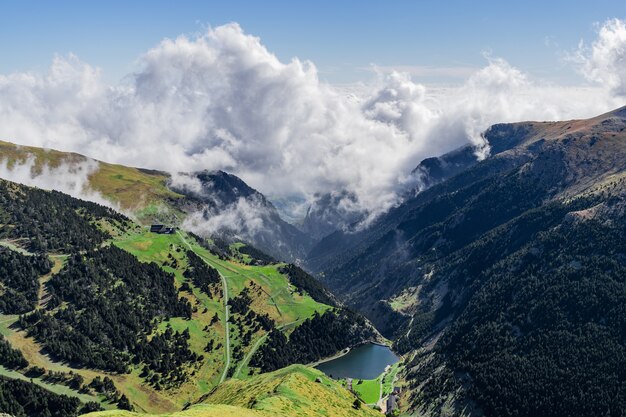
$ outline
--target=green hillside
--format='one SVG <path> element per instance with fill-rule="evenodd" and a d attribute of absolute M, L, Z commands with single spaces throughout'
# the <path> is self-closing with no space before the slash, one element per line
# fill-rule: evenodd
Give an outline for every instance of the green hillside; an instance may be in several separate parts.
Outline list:
<path fill-rule="evenodd" d="M 154 222 L 181 225 L 190 214 L 200 214 L 212 216 L 236 207 L 242 198 L 257 207 L 255 214 L 265 227 L 248 230 L 243 224 L 241 231 L 222 230 L 232 243 L 242 238 L 264 252 L 278 259 L 294 261 L 303 258 L 312 244 L 312 239 L 294 226 L 284 221 L 269 200 L 238 177 L 221 171 L 205 171 L 188 173 L 190 178 L 200 187 L 202 191 L 188 189 L 184 186 L 172 186 L 170 174 L 165 172 L 131 167 L 103 162 L 78 154 L 49 149 L 17 145 L 0 140 L 0 167 L 5 166 L 10 172 L 19 167 L 19 175 L 24 175 L 23 169 L 30 169 L 35 184 L 39 175 L 70 177 L 74 175 L 84 183 L 81 192 L 90 197 L 94 194 L 110 202 L 112 206 L 144 225 Z M 254 251 L 254 255 L 260 255 L 259 251 Z"/>
<path fill-rule="evenodd" d="M 294 330 L 320 340 L 326 350 L 311 351 L 305 358 L 310 362 L 376 335 L 366 322 L 348 321 L 354 330 L 338 335 L 315 326 L 316 320 L 343 321 L 342 313 L 323 288 L 301 270 L 278 263 L 241 243 L 228 246 L 179 231 L 173 234 L 157 234 L 108 208 L 64 195 L 0 181 L 0 264 L 6 273 L 0 276 L 0 332 L 7 347 L 0 349 L 0 373 L 11 381 L 20 380 L 37 385 L 53 395 L 64 395 L 95 408 L 130 407 L 137 411 L 159 413 L 179 411 L 222 384 L 235 384 L 235 380 L 247 380 L 262 370 L 251 365 L 253 358 L 259 358 L 259 351 L 270 352 L 267 334 L 281 334 L 288 339 Z M 286 365 L 299 361 L 300 356 L 285 357 Z"/>
<path fill-rule="evenodd" d="M 93 164 L 96 168 L 88 176 L 88 191 L 95 191 L 124 211 L 132 213 L 140 220 L 150 221 L 155 216 L 162 218 L 171 218 L 175 215 L 181 217 L 182 213 L 176 206 L 175 202 L 185 197 L 171 190 L 167 186 L 169 175 L 162 172 L 137 168 L 97 161 L 78 154 L 34 147 L 20 146 L 0 140 L 0 163 L 4 163 L 10 169 L 17 164 L 32 163 L 31 169 L 34 175 L 41 174 L 44 169 L 55 169 L 62 165 L 69 167 L 77 167 L 83 164 Z"/>
<path fill-rule="evenodd" d="M 302 366 L 295 365 L 277 371 L 256 376 L 246 381 L 232 380 L 223 384 L 202 399 L 202 404 L 191 406 L 188 410 L 166 415 L 173 417 L 213 417 L 234 416 L 273 417 L 318 416 L 337 417 L 378 416 L 380 413 L 363 405 L 355 407 L 355 396 L 319 371 Z M 139 414 L 117 411 L 109 411 L 86 414 L 90 417 L 122 417 L 139 416 Z"/>

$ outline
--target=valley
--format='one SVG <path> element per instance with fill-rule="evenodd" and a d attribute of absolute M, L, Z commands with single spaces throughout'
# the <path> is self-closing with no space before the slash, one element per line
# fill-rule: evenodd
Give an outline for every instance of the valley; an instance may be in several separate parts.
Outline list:
<path fill-rule="evenodd" d="M 619 415 L 624 376 L 605 367 L 608 362 L 619 368 L 625 341 L 621 314 L 624 292 L 624 201 L 626 194 L 626 110 L 622 108 L 588 120 L 556 122 L 529 122 L 495 125 L 485 132 L 494 153 L 482 162 L 458 159 L 459 151 L 441 157 L 442 167 L 456 160 L 452 170 L 436 170 L 430 187 L 388 212 L 367 229 L 351 235 L 339 232 L 325 238 L 325 247 L 341 247 L 323 267 L 316 258 L 322 281 L 349 304 L 370 318 L 386 337 L 393 338 L 396 350 L 408 357 L 401 377 L 408 382 L 403 408 L 426 415 L 595 415 L 609 409 L 609 415 Z M 585 387 L 581 393 L 571 392 L 572 386 Z M 603 387 L 602 394 L 587 384 Z M 601 345 L 608 349 L 601 353 L 595 348 Z"/>
<path fill-rule="evenodd" d="M 626 2 L 617 0 L 528 2 L 462 1 L 291 1 L 3 0 L 0 9 L 0 199 L 0 417 L 626 417 Z"/>
<path fill-rule="evenodd" d="M 363 228 L 332 228 L 342 223 L 339 198 L 319 196 L 316 208 L 307 212 L 306 225 L 286 225 L 270 201 L 236 177 L 223 172 L 185 174 L 200 186 L 194 190 L 177 184 L 170 174 L 106 164 L 77 155 L 1 144 L 3 163 L 14 168 L 26 164 L 34 174 L 90 161 L 98 166 L 87 176 L 89 187 L 116 208 L 0 179 L 0 377 L 19 415 L 37 415 L 52 403 L 69 408 L 65 415 L 130 416 L 141 414 L 210 417 L 220 415 L 319 415 L 316 407 L 323 407 L 326 415 L 380 415 L 380 409 L 402 415 L 441 416 L 597 415 L 603 409 L 616 416 L 624 400 L 625 300 L 626 110 L 622 108 L 585 121 L 500 123 L 484 132 L 493 153 L 481 162 L 471 158 L 469 146 L 421 163 L 414 171 L 426 184 Z M 261 204 L 264 231 L 252 233 L 252 228 L 213 234 L 190 227 L 189 218 L 210 220 L 243 200 Z M 32 409 L 19 409 L 23 392 L 48 399 Z M 256 243 L 273 249 L 268 255 Z"/>

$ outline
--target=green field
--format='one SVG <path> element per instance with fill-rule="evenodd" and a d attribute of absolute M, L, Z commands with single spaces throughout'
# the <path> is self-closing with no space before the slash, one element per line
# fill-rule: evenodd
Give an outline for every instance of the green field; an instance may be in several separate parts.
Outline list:
<path fill-rule="evenodd" d="M 383 396 L 389 395 L 392 391 L 399 372 L 401 368 L 401 362 L 397 362 L 391 366 L 389 370 L 384 374 L 383 381 Z"/>
<path fill-rule="evenodd" d="M 380 397 L 380 393 L 381 375 L 378 378 L 370 380 L 353 380 L 352 387 L 354 392 L 367 404 L 373 404 L 377 403 Z"/>
<path fill-rule="evenodd" d="M 354 379 L 352 383 L 352 389 L 365 403 L 371 405 L 375 404 L 382 398 L 388 395 L 392 392 L 398 373 L 401 368 L 401 362 L 397 362 L 389 367 L 375 379 L 363 380 Z M 342 384 L 346 384 L 345 380 L 342 380 Z"/>

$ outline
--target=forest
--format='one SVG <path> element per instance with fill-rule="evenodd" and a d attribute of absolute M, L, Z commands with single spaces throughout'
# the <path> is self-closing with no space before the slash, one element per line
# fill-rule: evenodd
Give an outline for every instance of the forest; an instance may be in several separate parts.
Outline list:
<path fill-rule="evenodd" d="M 125 216 L 99 204 L 76 199 L 59 192 L 27 187 L 0 180 L 0 225 L 0 238 L 17 238 L 25 239 L 27 243 L 27 249 L 33 252 L 69 252 L 89 249 L 101 243 L 110 236 L 96 227 L 91 222 L 98 219 L 107 219 L 117 224 L 125 225 L 130 221 Z"/>
<path fill-rule="evenodd" d="M 154 263 L 141 263 L 132 255 L 114 246 L 72 255 L 62 270 L 49 281 L 47 287 L 51 296 L 45 308 L 21 317 L 19 323 L 33 337 L 49 350 L 56 357 L 82 366 L 122 373 L 127 372 L 130 362 L 153 361 L 147 338 L 154 330 L 158 320 L 171 317 L 191 318 L 191 305 L 184 298 L 180 298 L 174 284 L 174 276 L 164 271 Z M 185 356 L 184 361 L 189 359 L 183 349 Z"/>
<path fill-rule="evenodd" d="M 448 296 L 436 311 L 415 316 L 427 320 L 417 324 L 410 340 L 405 338 L 397 342 L 399 349 L 407 350 L 429 334 L 435 324 L 449 316 L 458 316 L 435 348 L 435 361 L 426 360 L 424 355 L 417 355 L 409 365 L 408 379 L 414 382 L 428 380 L 419 397 L 410 398 L 416 405 L 425 401 L 433 405 L 441 401 L 440 392 L 460 390 L 466 399 L 472 399 L 487 415 L 498 416 L 623 416 L 626 409 L 626 273 L 626 219 L 623 214 L 624 200 L 612 198 L 605 203 L 611 213 L 611 221 L 589 218 L 581 220 L 570 213 L 584 212 L 602 201 L 595 195 L 564 202 L 558 201 L 528 212 L 507 225 L 485 235 L 466 248 L 442 260 L 440 273 L 457 296 Z M 456 288 L 466 288 L 462 293 Z"/>
<path fill-rule="evenodd" d="M 374 330 L 368 326 L 362 316 L 345 309 L 327 310 L 322 315 L 316 312 L 313 317 L 306 320 L 288 336 L 276 329 L 271 330 L 266 341 L 257 351 L 251 359 L 251 365 L 266 373 L 296 363 L 307 364 L 336 353 L 346 348 L 375 338 Z"/>
<path fill-rule="evenodd" d="M 22 314 L 34 309 L 38 302 L 39 280 L 40 276 L 44 275 L 50 272 L 51 264 L 47 256 L 43 255 L 27 256 L 0 246 L 0 283 L 2 284 L 3 290 L 0 296 L 0 311 L 4 314 Z"/>

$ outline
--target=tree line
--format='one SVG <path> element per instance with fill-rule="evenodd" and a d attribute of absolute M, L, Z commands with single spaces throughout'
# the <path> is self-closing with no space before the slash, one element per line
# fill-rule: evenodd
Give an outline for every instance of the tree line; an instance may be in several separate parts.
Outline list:
<path fill-rule="evenodd" d="M 360 344 L 375 337 L 374 332 L 362 316 L 345 309 L 331 309 L 321 314 L 317 312 L 310 318 L 306 320 L 293 331 L 288 338 L 283 332 L 275 328 L 271 330 L 266 340 L 259 348 L 251 359 L 250 364 L 264 372 L 272 371 L 296 363 L 307 364 L 332 355 L 348 347 Z"/>
<path fill-rule="evenodd" d="M 50 299 L 44 310 L 37 310 L 20 318 L 19 324 L 55 357 L 83 366 L 115 372 L 127 372 L 130 364 L 145 359 L 140 353 L 149 351 L 148 335 L 152 334 L 160 318 L 178 317 L 191 318 L 191 304 L 179 295 L 174 285 L 174 275 L 166 272 L 154 263 L 141 263 L 134 256 L 114 246 L 109 247 L 73 254 L 60 272 L 52 277 L 48 284 Z"/>

